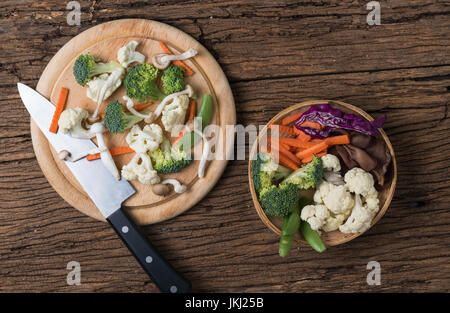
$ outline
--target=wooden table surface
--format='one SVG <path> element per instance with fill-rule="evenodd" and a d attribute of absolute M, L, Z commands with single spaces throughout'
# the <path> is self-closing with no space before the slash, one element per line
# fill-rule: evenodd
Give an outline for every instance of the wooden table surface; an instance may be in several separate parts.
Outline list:
<path fill-rule="evenodd" d="M 387 114 L 388 120 L 384 128 L 393 143 L 399 168 L 397 190 L 391 206 L 382 220 L 364 235 L 349 243 L 333 248 L 320 255 L 309 249 L 294 249 L 285 260 L 277 256 L 278 238 L 261 223 L 252 204 L 247 181 L 247 161 L 232 161 L 213 191 L 192 209 L 173 220 L 143 228 L 145 233 L 167 259 L 191 281 L 196 291 L 211 292 L 393 292 L 450 291 L 450 205 L 449 162 L 450 40 L 450 4 L 448 0 L 422 1 L 409 0 L 381 1 L 381 25 L 369 26 L 366 21 L 368 1 L 324 0 L 317 1 L 245 0 L 217 1 L 142 1 L 81 1 L 81 26 L 69 26 L 66 21 L 66 1 L 20 1 L 0 1 L 0 39 L 2 47 L 0 62 L 0 277 L 0 292 L 156 292 L 156 288 L 108 225 L 84 216 L 65 202 L 51 187 L 42 173 L 35 158 L 30 137 L 29 117 L 19 97 L 16 86 L 19 81 L 35 87 L 42 71 L 54 54 L 72 37 L 94 25 L 119 18 L 147 18 L 170 24 L 188 33 L 201 42 L 218 60 L 227 75 L 235 97 L 238 123 L 245 125 L 265 123 L 280 110 L 303 100 L 320 98 L 341 100 L 358 106 L 375 116 Z M 81 286 L 71 286 L 66 283 L 67 265 L 71 260 L 81 263 Z M 369 286 L 366 282 L 368 261 L 378 261 L 381 266 L 381 286 Z"/>

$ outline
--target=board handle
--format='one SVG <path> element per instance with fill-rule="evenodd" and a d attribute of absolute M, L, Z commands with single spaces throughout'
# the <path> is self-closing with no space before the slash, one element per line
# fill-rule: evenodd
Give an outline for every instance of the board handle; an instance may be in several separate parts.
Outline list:
<path fill-rule="evenodd" d="M 125 244 L 135 257 L 142 267 L 161 291 L 167 293 L 187 293 L 191 291 L 191 284 L 168 263 L 157 251 L 151 244 L 135 223 L 131 219 L 123 209 L 119 209 L 112 214 L 107 219 L 108 221 Z"/>

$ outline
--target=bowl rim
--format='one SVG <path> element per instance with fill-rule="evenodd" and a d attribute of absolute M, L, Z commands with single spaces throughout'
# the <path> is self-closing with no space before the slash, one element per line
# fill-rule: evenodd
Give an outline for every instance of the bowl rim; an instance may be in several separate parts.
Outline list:
<path fill-rule="evenodd" d="M 252 165 L 252 156 L 255 155 L 256 149 L 258 145 L 260 135 L 266 133 L 268 125 L 277 121 L 283 116 L 291 112 L 301 108 L 314 105 L 327 103 L 332 105 L 335 104 L 342 106 L 355 112 L 370 121 L 375 120 L 367 112 L 353 105 L 341 101 L 333 100 L 322 100 L 309 100 L 298 103 L 281 111 L 269 120 L 261 130 L 255 140 L 249 153 L 248 170 L 249 187 L 254 205 L 257 213 L 262 222 L 271 230 L 279 236 L 281 235 L 281 230 L 276 226 L 272 222 L 267 216 L 261 206 L 255 191 L 253 182 L 251 177 Z M 334 242 L 324 242 L 326 246 L 330 247 L 346 243 L 358 237 L 369 230 L 371 228 L 384 216 L 394 196 L 397 178 L 397 167 L 394 149 L 388 137 L 381 127 L 379 130 L 381 136 L 386 143 L 391 154 L 392 159 L 393 173 L 392 182 L 388 192 L 388 194 L 384 204 L 372 221 L 371 226 L 364 233 L 350 234 L 345 234 L 342 239 Z M 301 246 L 309 246 L 303 238 L 294 240 Z"/>

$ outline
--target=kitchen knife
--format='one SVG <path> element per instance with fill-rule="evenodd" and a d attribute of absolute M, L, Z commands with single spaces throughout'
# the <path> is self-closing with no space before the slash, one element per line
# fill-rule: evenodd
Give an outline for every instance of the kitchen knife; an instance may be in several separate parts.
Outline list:
<path fill-rule="evenodd" d="M 100 162 L 88 162 L 85 158 L 75 162 L 65 162 L 76 178 L 97 207 L 136 258 L 143 268 L 162 292 L 185 293 L 191 290 L 191 284 L 179 274 L 154 248 L 124 210 L 121 208 L 122 202 L 134 194 L 135 190 L 125 179 L 117 180 Z M 92 141 L 87 139 L 78 139 L 59 132 L 55 134 L 49 131 L 50 124 L 56 107 L 48 100 L 33 89 L 21 83 L 18 83 L 19 94 L 27 110 L 42 132 L 56 151 L 68 150 L 73 156 L 97 147 Z"/>

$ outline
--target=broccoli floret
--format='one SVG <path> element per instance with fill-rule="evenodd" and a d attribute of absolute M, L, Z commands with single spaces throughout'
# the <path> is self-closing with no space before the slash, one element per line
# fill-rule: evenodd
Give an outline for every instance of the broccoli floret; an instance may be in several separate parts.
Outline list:
<path fill-rule="evenodd" d="M 120 64 L 114 61 L 111 61 L 107 63 L 100 63 L 102 62 L 97 63 L 93 56 L 89 53 L 85 55 L 80 55 L 75 61 L 73 69 L 73 73 L 78 84 L 84 86 L 92 77 L 106 73 L 110 73 L 117 69 L 123 68 Z"/>
<path fill-rule="evenodd" d="M 252 178 L 256 192 L 259 194 L 263 188 L 267 188 L 287 177 L 292 171 L 284 166 L 275 164 L 270 154 L 263 153 L 259 153 L 256 158 L 256 159 L 252 161 Z"/>
<path fill-rule="evenodd" d="M 184 78 L 186 70 L 183 67 L 171 65 L 165 69 L 163 74 L 161 78 L 163 90 L 167 95 L 182 91 L 186 88 L 186 83 L 183 78 Z"/>
<path fill-rule="evenodd" d="M 173 148 L 167 138 L 164 138 L 159 148 L 150 153 L 150 156 L 152 160 L 153 167 L 157 172 L 165 174 L 178 172 L 182 169 L 187 166 L 192 162 L 191 155 L 178 148 Z"/>
<path fill-rule="evenodd" d="M 150 99 L 157 100 L 161 100 L 165 98 L 165 94 L 160 91 L 158 87 L 154 81 L 155 81 L 159 74 L 159 70 L 151 64 L 143 63 L 135 66 L 129 70 L 125 78 L 124 83 L 126 90 L 127 96 L 134 99 L 138 100 L 140 102 L 144 102 Z"/>
<path fill-rule="evenodd" d="M 298 188 L 293 184 L 288 184 L 281 185 L 279 186 L 273 185 L 267 188 L 263 188 L 260 192 L 259 199 L 261 205 L 267 215 L 276 216 L 286 216 L 294 209 L 298 206 L 300 195 Z"/>
<path fill-rule="evenodd" d="M 122 104 L 116 100 L 113 102 L 108 104 L 105 115 L 104 119 L 104 123 L 105 127 L 109 129 L 113 133 L 123 133 L 125 129 L 129 129 L 130 128 L 137 123 L 143 120 L 143 118 L 134 115 L 130 113 L 125 112 Z"/>
<path fill-rule="evenodd" d="M 270 154 L 263 153 L 259 153 L 256 159 L 252 161 L 252 179 L 256 190 L 259 195 L 259 200 L 262 207 L 267 215 L 282 216 L 286 216 L 297 204 L 300 196 L 298 188 L 292 184 L 285 184 L 282 186 L 278 186 L 278 183 L 289 175 L 292 171 L 286 167 L 276 164 L 273 160 Z"/>
<path fill-rule="evenodd" d="M 288 176 L 281 184 L 288 184 L 288 183 L 296 185 L 300 189 L 308 189 L 314 187 L 320 183 L 322 179 L 323 171 L 323 167 L 322 160 L 315 155 L 313 155 L 313 160 L 295 171 Z"/>

